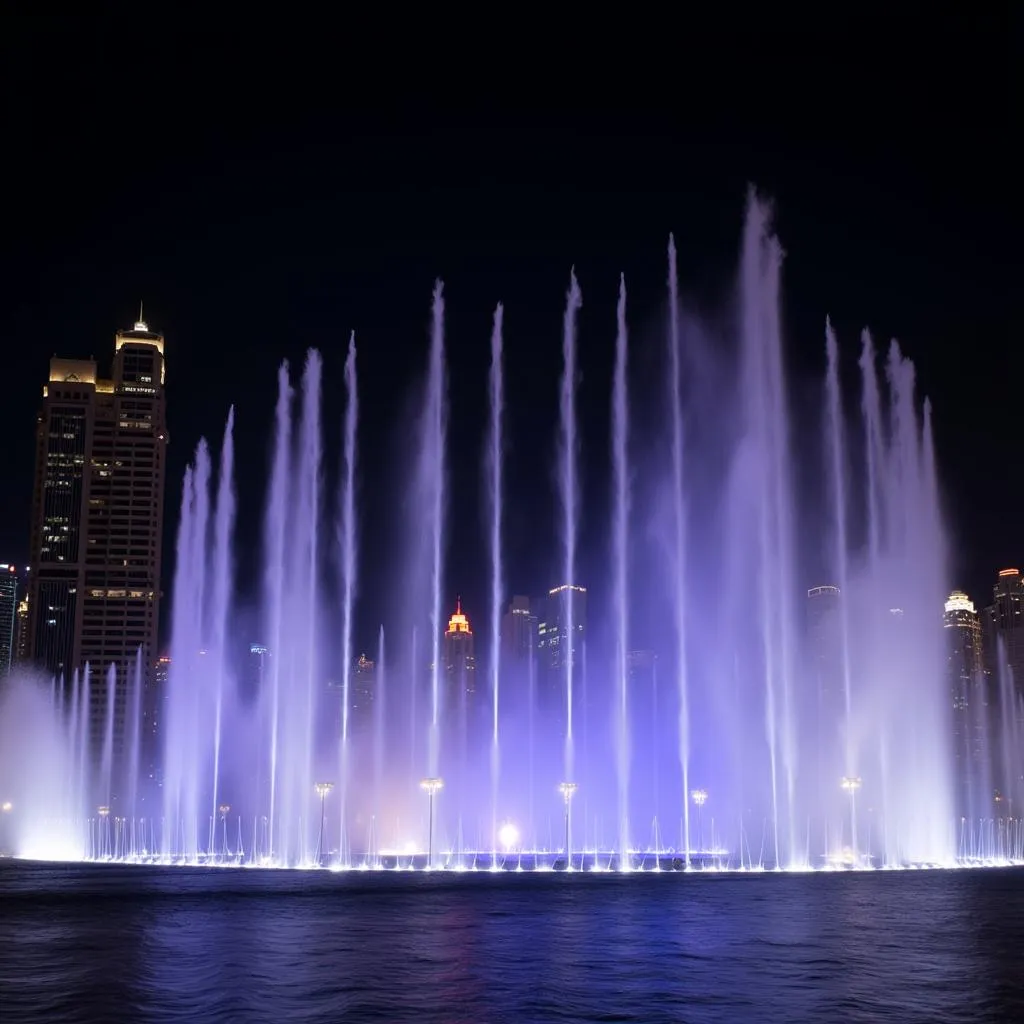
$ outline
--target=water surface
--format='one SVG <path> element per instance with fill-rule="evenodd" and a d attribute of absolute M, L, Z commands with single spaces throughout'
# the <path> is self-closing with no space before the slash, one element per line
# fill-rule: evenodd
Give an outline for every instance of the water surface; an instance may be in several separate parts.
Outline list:
<path fill-rule="evenodd" d="M 728 875 L 382 874 L 27 864 L 0 860 L 0 1022 L 24 1022 L 402 1022 L 627 1022 L 866 1021 L 929 1022 L 1024 1020 L 1024 870 L 807 875 Z"/>

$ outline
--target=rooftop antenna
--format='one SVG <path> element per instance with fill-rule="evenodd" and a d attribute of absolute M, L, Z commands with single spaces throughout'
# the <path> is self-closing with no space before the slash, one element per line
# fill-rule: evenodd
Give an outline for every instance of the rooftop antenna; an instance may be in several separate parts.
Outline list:
<path fill-rule="evenodd" d="M 143 302 L 141 299 L 140 302 L 139 316 L 135 326 L 135 330 L 147 331 L 148 327 L 143 318 Z"/>

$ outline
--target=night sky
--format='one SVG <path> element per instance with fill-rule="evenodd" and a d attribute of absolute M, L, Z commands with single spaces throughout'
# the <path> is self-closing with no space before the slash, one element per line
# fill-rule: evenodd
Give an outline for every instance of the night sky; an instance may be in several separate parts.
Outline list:
<path fill-rule="evenodd" d="M 446 281 L 451 396 L 454 538 L 448 588 L 484 615 L 486 580 L 478 519 L 490 317 L 496 300 L 506 303 L 511 487 L 518 497 L 509 519 L 510 590 L 532 593 L 551 583 L 551 487 L 563 299 L 571 264 L 582 283 L 584 473 L 606 495 L 606 426 L 617 275 L 626 273 L 634 337 L 654 334 L 664 314 L 665 244 L 676 233 L 683 290 L 696 304 L 721 305 L 733 284 L 747 182 L 775 197 L 786 260 L 784 310 L 794 395 L 812 395 L 824 366 L 822 323 L 830 312 L 853 367 L 861 326 L 871 325 L 880 344 L 898 336 L 934 406 L 942 482 L 954 535 L 955 578 L 984 602 L 998 567 L 1024 562 L 1021 384 L 1024 376 L 1018 254 L 1019 198 L 1020 30 L 996 4 L 997 13 L 878 24 L 843 14 L 820 41 L 792 31 L 690 35 L 680 53 L 655 53 L 647 42 L 601 60 L 585 38 L 567 47 L 591 51 L 586 69 L 551 45 L 543 54 L 489 40 L 496 53 L 419 52 L 412 37 L 372 57 L 356 36 L 256 34 L 247 29 L 149 27 L 102 21 L 6 21 L 2 37 L 4 209 L 0 254 L 5 395 L 0 407 L 5 489 L 0 509 L 0 560 L 27 561 L 35 415 L 50 355 L 111 357 L 115 328 L 131 326 L 143 298 L 147 322 L 166 335 L 170 449 L 168 542 L 172 538 L 182 472 L 200 435 L 218 438 L 230 403 L 237 404 L 242 536 L 256 542 L 278 363 L 316 345 L 325 353 L 327 431 L 333 453 L 341 433 L 341 368 L 349 329 L 357 330 L 363 403 L 361 508 L 368 522 L 389 516 L 418 377 L 426 366 L 430 294 L 435 276 Z M 363 567 L 368 605 L 386 600 L 368 550 Z"/>

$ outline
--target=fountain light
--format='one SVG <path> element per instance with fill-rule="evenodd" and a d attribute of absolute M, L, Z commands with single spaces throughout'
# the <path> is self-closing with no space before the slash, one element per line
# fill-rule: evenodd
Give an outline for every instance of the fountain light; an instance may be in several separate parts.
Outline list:
<path fill-rule="evenodd" d="M 505 851 L 508 852 L 514 848 L 518 843 L 520 838 L 520 834 L 517 826 L 509 822 L 502 825 L 498 833 L 498 841 Z"/>
<path fill-rule="evenodd" d="M 427 867 L 432 866 L 433 839 L 433 815 L 435 795 L 442 789 L 444 784 L 442 779 L 438 777 L 429 777 L 421 780 L 420 786 L 428 794 L 428 846 Z"/>
<path fill-rule="evenodd" d="M 318 835 L 316 861 L 320 864 L 322 853 L 322 843 L 325 819 L 325 801 L 327 796 L 334 787 L 333 782 L 317 782 L 314 788 L 320 799 L 321 805 L 321 815 L 320 826 Z"/>

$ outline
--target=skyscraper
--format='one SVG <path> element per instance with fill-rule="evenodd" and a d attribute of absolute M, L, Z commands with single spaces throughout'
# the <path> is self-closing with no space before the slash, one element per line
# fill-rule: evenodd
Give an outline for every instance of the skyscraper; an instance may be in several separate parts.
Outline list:
<path fill-rule="evenodd" d="M 945 603 L 943 620 L 946 643 L 948 682 L 953 713 L 953 723 L 956 781 L 958 788 L 958 796 L 963 802 L 961 813 L 967 813 L 971 807 L 970 799 L 980 775 L 983 736 L 986 725 L 982 656 L 981 622 L 973 604 L 962 591 L 953 591 Z"/>
<path fill-rule="evenodd" d="M 475 665 L 474 636 L 467 617 L 463 611 L 459 597 L 454 614 L 449 619 L 448 628 L 444 634 L 443 657 L 450 699 L 456 699 L 464 695 L 469 699 L 475 692 Z"/>
<path fill-rule="evenodd" d="M 993 603 L 985 609 L 983 618 L 984 652 L 986 667 L 996 680 L 1008 669 L 1012 672 L 1017 694 L 1024 694 L 1024 576 L 1017 568 L 1008 568 L 1000 571 L 993 589 Z"/>
<path fill-rule="evenodd" d="M 571 655 L 577 694 L 582 692 L 581 682 L 583 666 L 583 653 L 586 637 L 587 607 L 587 588 L 574 584 L 564 584 L 551 589 L 538 604 L 537 649 L 538 684 L 542 702 L 561 710 L 564 704 L 567 663 Z"/>
<path fill-rule="evenodd" d="M 514 596 L 507 611 L 502 618 L 501 635 L 501 652 L 504 666 L 508 669 L 523 669 L 527 666 L 537 640 L 537 616 L 531 612 L 531 603 L 527 596 Z"/>
<path fill-rule="evenodd" d="M 18 595 L 18 579 L 16 566 L 7 564 L 0 564 L 0 676 L 7 675 L 14 660 L 16 645 L 16 630 Z"/>
<path fill-rule="evenodd" d="M 37 454 L 32 526 L 29 601 L 29 659 L 44 671 L 63 677 L 89 663 L 97 673 L 116 665 L 115 744 L 123 743 L 125 715 L 137 647 L 142 646 L 146 691 L 150 694 L 156 655 L 164 498 L 166 431 L 164 393 L 164 339 L 140 319 L 131 330 L 115 334 L 112 380 L 98 378 L 96 361 L 53 358 L 37 424 Z M 95 742 L 106 718 L 106 688 L 98 687 L 92 705 L 92 729 Z"/>

